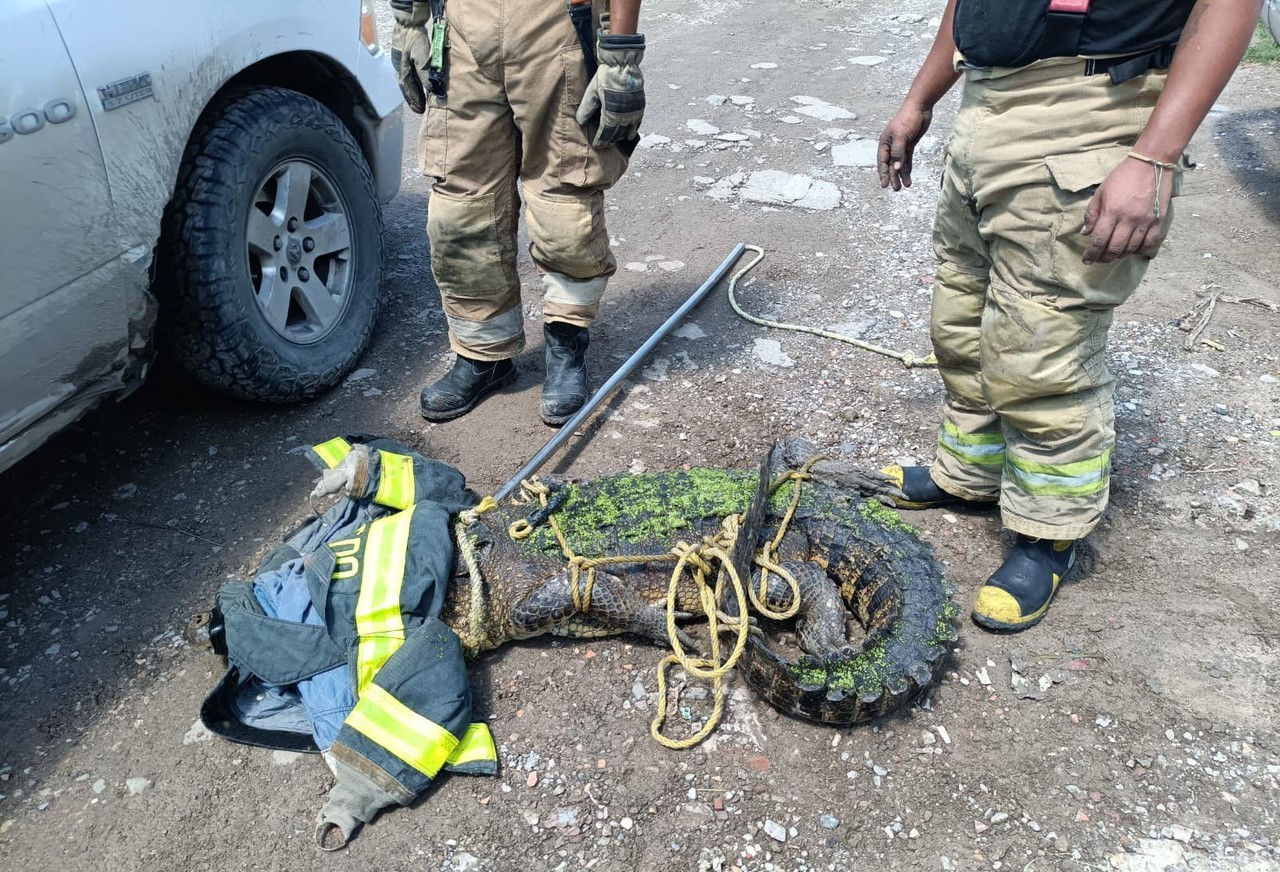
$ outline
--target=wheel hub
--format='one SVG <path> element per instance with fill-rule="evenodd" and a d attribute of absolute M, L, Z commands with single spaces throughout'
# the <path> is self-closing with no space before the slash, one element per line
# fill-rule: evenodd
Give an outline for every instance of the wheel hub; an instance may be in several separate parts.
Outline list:
<path fill-rule="evenodd" d="M 354 292 L 352 238 L 347 208 L 334 181 L 321 167 L 297 158 L 283 161 L 267 173 L 255 195 L 246 226 L 246 246 L 248 267 L 259 309 L 272 329 L 295 344 L 309 344 L 325 338 L 341 321 Z"/>

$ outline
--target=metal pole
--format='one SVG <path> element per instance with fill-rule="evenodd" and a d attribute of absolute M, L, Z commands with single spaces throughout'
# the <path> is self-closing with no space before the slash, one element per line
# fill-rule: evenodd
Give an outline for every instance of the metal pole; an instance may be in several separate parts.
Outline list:
<path fill-rule="evenodd" d="M 500 502 L 514 492 L 521 482 L 537 471 L 592 413 L 636 367 L 671 330 L 721 281 L 747 247 L 740 242 L 711 275 L 632 355 L 595 393 L 579 411 L 508 481 L 495 493 L 495 499 Z"/>

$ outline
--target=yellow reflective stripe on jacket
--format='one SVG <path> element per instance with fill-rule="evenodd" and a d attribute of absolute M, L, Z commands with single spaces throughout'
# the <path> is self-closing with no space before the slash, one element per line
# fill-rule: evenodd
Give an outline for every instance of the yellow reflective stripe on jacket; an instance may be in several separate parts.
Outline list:
<path fill-rule="evenodd" d="M 330 468 L 336 467 L 352 450 L 351 444 L 345 439 L 341 437 L 336 437 L 323 443 L 313 446 L 312 449 L 321 460 Z"/>
<path fill-rule="evenodd" d="M 362 694 L 382 666 L 404 641 L 404 627 L 400 601 L 413 511 L 412 507 L 406 510 L 377 520 L 371 524 L 365 541 L 363 574 L 355 614 L 356 631 L 359 638 L 357 646 L 357 692 Z"/>
<path fill-rule="evenodd" d="M 1002 466 L 1005 461 L 1005 439 L 1001 433 L 984 433 L 970 434 L 963 431 L 950 421 L 944 419 L 937 438 L 939 446 L 966 464 L 980 466 Z"/>
<path fill-rule="evenodd" d="M 346 719 L 346 723 L 370 740 L 429 778 L 434 778 L 459 745 L 458 739 L 442 727 L 410 709 L 382 687 L 372 683 L 362 692 L 358 702 Z"/>
<path fill-rule="evenodd" d="M 496 747 L 490 730 L 486 724 L 481 722 L 473 722 L 468 727 L 462 739 L 447 761 L 448 765 L 456 767 L 479 761 L 488 762 L 496 762 L 497 758 Z"/>
<path fill-rule="evenodd" d="M 374 497 L 376 503 L 390 508 L 407 509 L 415 503 L 415 481 L 412 457 L 379 450 L 381 460 L 378 489 Z"/>
<path fill-rule="evenodd" d="M 1101 457 L 1064 464 L 1049 464 L 1023 459 L 1011 454 L 1008 458 L 1006 469 L 1019 488 L 1028 494 L 1050 496 L 1085 496 L 1097 493 L 1108 486 L 1112 450 L 1108 449 Z"/>

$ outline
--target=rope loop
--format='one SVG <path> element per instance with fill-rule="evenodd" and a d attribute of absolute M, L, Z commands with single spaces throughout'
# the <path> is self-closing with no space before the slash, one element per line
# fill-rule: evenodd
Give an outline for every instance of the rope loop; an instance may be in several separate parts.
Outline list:
<path fill-rule="evenodd" d="M 826 456 L 813 456 L 798 469 L 786 472 L 769 484 L 770 496 L 787 483 L 795 483 L 788 507 L 772 540 L 754 551 L 752 563 L 761 570 L 758 587 L 741 578 L 731 556 L 747 515 L 734 513 L 723 519 L 720 530 L 696 543 L 679 541 L 663 554 L 587 557 L 574 553 L 556 517 L 559 505 L 548 508 L 553 489 L 534 477 L 521 482 L 519 504 L 539 503 L 540 508 L 533 516 L 544 514 L 566 562 L 574 611 L 589 612 L 598 567 L 627 564 L 673 563 L 666 598 L 666 627 L 671 653 L 660 662 L 657 669 L 658 705 L 649 733 L 661 746 L 678 751 L 698 745 L 717 728 L 724 714 L 724 678 L 735 668 L 744 653 L 753 627 L 751 610 L 771 620 L 782 621 L 797 615 L 802 602 L 798 580 L 779 563 L 778 551 L 799 506 L 802 483 L 812 478 L 811 467 Z M 689 677 L 710 682 L 714 709 L 695 734 L 677 740 L 662 733 L 668 710 L 667 670 L 679 665 Z M 478 557 L 464 528 L 498 504 L 488 496 L 473 509 L 458 515 L 457 542 L 472 579 L 472 613 L 469 624 L 473 640 L 483 631 L 481 597 L 482 580 Z M 687 577 L 695 587 L 698 605 L 708 623 L 709 650 L 705 656 L 694 656 L 685 651 L 677 624 L 680 585 Z M 770 574 L 780 577 L 791 590 L 787 606 L 775 610 L 769 606 L 767 593 Z M 528 538 L 537 526 L 524 517 L 510 524 L 507 532 L 515 541 Z M 731 302 L 733 284 L 764 256 L 760 249 L 751 247 L 761 255 L 731 279 Z M 727 652 L 722 647 L 722 636 L 733 634 L 733 644 Z M 725 610 L 726 596 L 732 594 L 734 607 L 732 614 Z"/>
<path fill-rule="evenodd" d="M 848 335 L 800 324 L 781 322 L 751 315 L 742 308 L 736 297 L 737 282 L 748 272 L 764 259 L 765 255 L 761 247 L 746 244 L 745 249 L 756 253 L 756 257 L 749 263 L 731 277 L 728 287 L 728 299 L 733 309 L 739 316 L 752 323 L 762 326 L 789 331 L 806 333 L 846 343 L 864 350 L 896 359 L 908 368 L 938 366 L 935 354 L 930 353 L 924 357 L 918 357 L 910 351 L 898 351 L 861 340 Z"/>

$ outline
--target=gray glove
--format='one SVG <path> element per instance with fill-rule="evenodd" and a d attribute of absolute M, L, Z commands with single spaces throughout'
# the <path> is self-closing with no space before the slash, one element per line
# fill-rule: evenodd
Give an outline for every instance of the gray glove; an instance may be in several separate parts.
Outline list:
<path fill-rule="evenodd" d="M 603 149 L 637 136 L 645 106 L 644 82 L 640 64 L 644 54 L 645 40 L 643 34 L 616 35 L 607 33 L 607 21 L 602 21 L 602 26 L 597 35 L 597 72 L 589 83 L 576 115 L 579 124 L 586 125 L 598 108 L 600 112 L 599 126 L 592 145 L 598 149 Z"/>
<path fill-rule="evenodd" d="M 426 109 L 426 92 L 421 75 L 429 67 L 431 48 L 430 35 L 427 28 L 431 18 L 429 3 L 406 0 L 392 0 L 391 6 L 395 23 L 391 44 L 391 58 L 404 99 L 410 110 L 416 114 L 423 114 Z"/>

